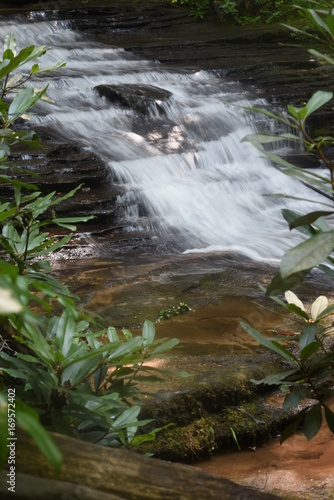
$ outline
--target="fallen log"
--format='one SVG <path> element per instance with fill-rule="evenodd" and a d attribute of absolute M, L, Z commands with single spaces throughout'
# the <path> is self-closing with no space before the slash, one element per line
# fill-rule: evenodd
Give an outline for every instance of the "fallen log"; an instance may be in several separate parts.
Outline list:
<path fill-rule="evenodd" d="M 140 500 L 155 500 L 166 499 L 181 500 L 208 499 L 241 500 L 274 499 L 278 497 L 236 484 L 231 481 L 183 464 L 173 463 L 147 457 L 131 451 L 108 448 L 73 439 L 63 435 L 51 434 L 63 455 L 63 460 L 60 472 L 56 473 L 51 465 L 28 436 L 20 435 L 17 439 L 15 473 L 15 493 L 8 491 L 8 471 L 4 470 L 0 476 L 0 499 L 13 498 L 27 500 L 89 500 L 119 500 L 123 499 Z"/>

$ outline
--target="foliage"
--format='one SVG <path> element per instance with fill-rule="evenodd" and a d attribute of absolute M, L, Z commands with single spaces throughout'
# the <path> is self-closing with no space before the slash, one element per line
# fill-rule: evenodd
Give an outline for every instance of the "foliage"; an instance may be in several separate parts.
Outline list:
<path fill-rule="evenodd" d="M 295 6 L 295 8 L 300 15 L 312 30 L 310 32 L 307 28 L 299 29 L 293 26 L 282 24 L 287 28 L 298 34 L 301 34 L 306 37 L 309 37 L 313 42 L 321 44 L 333 51 L 334 47 L 334 9 L 331 2 L 325 1 L 313 0 L 309 8 L 301 6 Z M 321 56 L 332 65 L 334 60 L 331 58 L 327 59 L 322 53 Z M 321 55 L 317 51 L 311 49 L 310 52 L 317 57 Z"/>
<path fill-rule="evenodd" d="M 281 260 L 279 273 L 274 277 L 266 290 L 266 294 L 291 313 L 297 316 L 301 332 L 288 339 L 270 339 L 263 336 L 256 330 L 243 322 L 242 327 L 263 346 L 270 349 L 282 358 L 288 365 L 284 371 L 273 374 L 254 383 L 281 385 L 289 390 L 285 398 L 283 408 L 288 411 L 296 407 L 304 400 L 308 403 L 282 435 L 281 442 L 293 434 L 301 424 L 307 439 L 313 438 L 319 430 L 322 422 L 322 407 L 329 428 L 334 434 L 334 414 L 327 405 L 328 398 L 334 395 L 333 382 L 334 365 L 333 320 L 325 320 L 333 314 L 334 306 L 328 306 L 328 300 L 323 296 L 318 297 L 311 306 L 311 316 L 306 311 L 304 305 L 290 289 L 300 283 L 313 268 L 319 269 L 330 278 L 334 278 L 333 266 L 334 260 L 334 231 L 331 225 L 331 218 L 334 213 L 334 162 L 331 157 L 331 149 L 334 144 L 334 137 L 329 133 L 314 137 L 308 124 L 309 117 L 314 113 L 322 110 L 331 103 L 334 93 L 326 91 L 317 91 L 303 107 L 287 106 L 287 114 L 280 115 L 254 108 L 253 110 L 281 122 L 290 130 L 295 131 L 276 135 L 260 134 L 249 136 L 244 139 L 251 142 L 285 174 L 297 178 L 310 189 L 310 193 L 318 192 L 323 202 L 311 198 L 303 201 L 317 203 L 317 210 L 304 214 L 284 209 L 283 216 L 288 223 L 290 230 L 295 229 L 306 237 L 304 241 L 286 252 Z M 267 150 L 266 145 L 287 139 L 299 147 L 303 146 L 310 155 L 319 155 L 323 166 L 320 172 L 298 168 L 283 158 Z M 334 17 L 334 9 L 324 11 L 298 8 L 301 12 L 313 25 L 333 51 Z M 312 49 L 312 54 L 320 57 L 328 63 L 333 64 L 334 60 L 328 53 L 324 55 Z M 283 302 L 278 296 L 284 292 L 287 303 Z"/>
<path fill-rule="evenodd" d="M 269 23 L 282 21 L 291 18 L 291 15 L 296 15 L 294 10 L 295 6 L 293 0 L 168 0 L 172 3 L 176 3 L 189 7 L 191 16 L 196 20 L 202 19 L 211 11 L 215 10 L 220 19 L 224 21 L 229 21 L 238 24 L 244 25 L 260 23 Z M 302 8 L 308 8 L 312 6 L 312 0 L 301 0 Z"/>
<path fill-rule="evenodd" d="M 287 341 L 279 342 L 280 339 L 269 339 L 263 336 L 256 330 L 242 322 L 242 327 L 256 340 L 263 346 L 270 349 L 284 359 L 288 365 L 283 371 L 272 374 L 262 379 L 252 382 L 259 384 L 280 385 L 289 390 L 285 397 L 283 409 L 288 411 L 299 406 L 303 400 L 308 400 L 308 405 L 298 414 L 296 419 L 285 430 L 281 438 L 281 443 L 293 434 L 299 425 L 303 424 L 303 431 L 308 440 L 312 439 L 319 431 L 322 421 L 321 406 L 325 411 L 325 417 L 329 428 L 334 434 L 334 414 L 326 403 L 327 398 L 334 395 L 334 390 L 330 385 L 333 373 L 334 363 L 334 353 L 332 340 L 333 328 L 332 322 L 327 326 L 325 319 L 333 313 L 334 306 L 328 306 L 328 299 L 323 296 L 318 297 L 311 306 L 311 316 L 307 313 L 303 304 L 293 292 L 287 291 L 285 295 L 287 303 L 282 302 L 275 296 L 275 300 L 298 318 L 297 324 L 302 326 L 301 333 L 289 338 L 289 346 L 293 341 L 293 349 L 286 348 Z"/>
<path fill-rule="evenodd" d="M 160 309 L 159 316 L 156 322 L 160 322 L 166 319 L 170 319 L 172 317 L 183 313 L 189 311 L 191 311 L 191 309 L 186 303 L 180 302 L 178 306 L 174 306 L 171 308 L 165 308 L 161 310 Z"/>
<path fill-rule="evenodd" d="M 0 427 L 3 435 L 8 435 L 10 405 L 15 405 L 17 419 L 10 422 L 12 427 L 16 424 L 30 433 L 44 454 L 58 469 L 62 457 L 45 429 L 51 430 L 105 445 L 132 447 L 154 438 L 159 429 L 154 429 L 147 434 L 137 432 L 147 421 L 139 421 L 140 403 L 139 381 L 153 382 L 160 380 L 161 370 L 144 365 L 148 361 L 161 357 L 179 342 L 175 339 L 155 339 L 155 329 L 153 323 L 145 321 L 141 335 L 134 336 L 125 329 L 120 335 L 114 328 L 101 326 L 79 312 L 78 299 L 67 287 L 54 278 L 48 260 L 42 260 L 44 256 L 62 247 L 69 241 L 71 233 L 57 240 L 45 228 L 55 224 L 70 231 L 76 231 L 75 223 L 91 219 L 87 217 L 57 218 L 53 208 L 74 194 L 81 186 L 58 198 L 54 192 L 42 196 L 35 184 L 23 183 L 16 178 L 15 169 L 10 163 L 10 149 L 18 143 L 28 146 L 38 146 L 38 137 L 33 131 L 17 130 L 18 120 L 27 120 L 29 111 L 38 101 L 45 100 L 47 88 L 39 89 L 27 86 L 29 79 L 63 67 L 64 62 L 43 70 L 35 61 L 47 51 L 46 47 L 26 47 L 17 54 L 14 36 L 10 34 L 5 39 L 4 50 L 0 64 L 0 180 L 13 194 L 9 200 L 0 199 L 0 339 L 2 343 L 0 350 Z M 0 446 L 0 459 L 3 464 L 7 454 L 6 440 L 2 440 Z M 34 62 L 30 70 L 16 71 L 29 62 Z"/>

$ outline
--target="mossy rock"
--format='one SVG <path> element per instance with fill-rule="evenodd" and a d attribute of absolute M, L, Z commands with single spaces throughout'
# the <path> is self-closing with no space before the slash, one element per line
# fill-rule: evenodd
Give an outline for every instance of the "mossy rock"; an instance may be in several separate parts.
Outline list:
<path fill-rule="evenodd" d="M 287 414 L 278 408 L 272 408 L 264 404 L 262 398 L 258 398 L 250 402 L 245 403 L 235 407 L 227 407 L 218 413 L 205 416 L 195 420 L 189 424 L 181 427 L 169 427 L 157 435 L 156 439 L 150 447 L 155 456 L 167 460 L 189 463 L 208 458 L 217 450 L 231 451 L 236 450 L 238 446 L 245 449 L 258 446 L 269 440 L 288 420 Z M 148 451 L 148 445 L 145 450 Z"/>
<path fill-rule="evenodd" d="M 235 449 L 237 445 L 233 436 L 234 432 L 240 445 L 245 448 L 257 446 L 276 434 L 286 425 L 290 418 L 279 405 L 271 406 L 265 403 L 265 398 L 272 393 L 272 387 L 255 385 L 250 379 L 259 379 L 282 368 L 279 360 L 267 353 L 260 353 L 256 357 L 244 355 L 232 357 L 226 356 L 209 357 L 203 356 L 197 366 L 194 357 L 182 357 L 179 362 L 186 366 L 193 363 L 195 372 L 176 386 L 170 381 L 164 391 L 160 391 L 144 402 L 141 414 L 142 419 L 153 419 L 152 428 L 167 426 L 162 432 L 158 433 L 154 442 L 144 446 L 146 451 L 153 452 L 155 456 L 171 461 L 192 462 L 209 457 L 216 450 L 228 450 Z M 179 368 L 177 360 L 174 360 L 169 368 Z"/>

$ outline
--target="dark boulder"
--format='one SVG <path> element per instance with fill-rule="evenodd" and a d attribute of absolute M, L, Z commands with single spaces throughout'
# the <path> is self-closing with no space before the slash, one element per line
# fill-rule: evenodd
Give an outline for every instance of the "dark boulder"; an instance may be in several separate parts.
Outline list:
<path fill-rule="evenodd" d="M 101 97 L 106 97 L 110 102 L 117 103 L 123 106 L 146 115 L 150 112 L 156 112 L 158 115 L 165 114 L 163 103 L 166 103 L 172 94 L 171 92 L 151 85 L 130 84 L 120 85 L 100 85 L 95 88 Z"/>

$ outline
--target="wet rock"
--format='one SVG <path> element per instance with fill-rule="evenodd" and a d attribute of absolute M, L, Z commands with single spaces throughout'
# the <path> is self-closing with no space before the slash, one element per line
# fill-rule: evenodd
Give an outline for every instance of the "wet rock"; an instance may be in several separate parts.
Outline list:
<path fill-rule="evenodd" d="M 108 84 L 96 86 L 95 88 L 101 97 L 106 97 L 111 103 L 118 103 L 137 112 L 147 115 L 150 111 L 156 114 L 165 114 L 163 103 L 166 103 L 172 94 L 171 92 L 151 85 L 130 84 L 122 85 L 110 85 Z"/>
<path fill-rule="evenodd" d="M 43 193 L 56 191 L 58 196 L 63 195 L 82 183 L 82 187 L 73 197 L 66 200 L 56 207 L 56 215 L 63 216 L 70 214 L 74 216 L 95 215 L 100 222 L 106 219 L 113 220 L 116 214 L 116 198 L 124 192 L 121 188 L 110 181 L 106 182 L 109 177 L 109 172 L 101 160 L 93 153 L 78 145 L 60 142 L 51 139 L 44 141 L 42 149 L 30 150 L 28 154 L 25 149 L 15 148 L 10 158 L 10 162 L 17 169 L 11 173 L 17 179 L 23 182 L 36 184 Z M 11 193 L 6 184 L 0 184 L 0 195 L 7 197 Z"/>
<path fill-rule="evenodd" d="M 160 427 L 172 422 L 174 425 L 165 429 L 163 433 L 157 435 L 155 442 L 145 449 L 151 448 L 159 458 L 176 461 L 191 462 L 210 457 L 215 450 L 220 449 L 228 450 L 236 447 L 231 428 L 238 437 L 239 444 L 244 447 L 258 446 L 280 431 L 287 425 L 291 416 L 285 413 L 279 405 L 273 406 L 265 404 L 263 390 L 260 394 L 257 386 L 249 380 L 253 378 L 258 379 L 282 368 L 268 353 L 261 354 L 254 349 L 252 354 L 225 356 L 205 355 L 191 356 L 184 354 L 174 355 L 164 367 L 170 370 L 185 370 L 191 375 L 179 384 L 178 388 L 168 392 L 169 379 L 152 399 L 145 401 L 140 416 L 145 419 L 154 419 L 154 425 Z M 267 387 L 269 393 L 273 390 Z"/>

